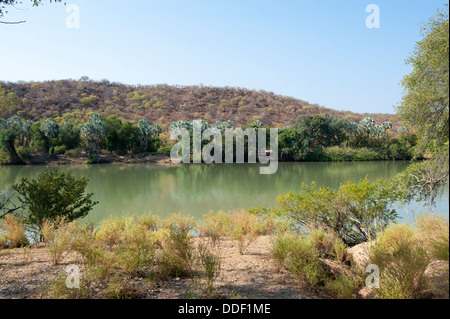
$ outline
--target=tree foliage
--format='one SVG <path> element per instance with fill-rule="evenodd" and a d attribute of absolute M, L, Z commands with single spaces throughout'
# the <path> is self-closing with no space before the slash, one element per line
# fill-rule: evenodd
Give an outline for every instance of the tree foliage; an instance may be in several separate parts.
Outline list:
<path fill-rule="evenodd" d="M 443 10 L 437 13 L 422 29 L 423 39 L 417 43 L 413 53 L 406 62 L 413 67 L 413 71 L 403 79 L 404 94 L 402 103 L 397 110 L 399 115 L 406 125 L 417 130 L 419 137 L 418 152 L 426 151 L 435 154 L 449 142 L 449 29 L 448 6 Z"/>
<path fill-rule="evenodd" d="M 392 206 L 398 198 L 397 193 L 393 192 L 391 184 L 381 180 L 371 183 L 367 178 L 357 183 L 342 183 L 337 191 L 326 187 L 317 187 L 315 183 L 308 185 L 302 184 L 302 191 L 298 193 L 291 193 L 281 196 L 277 200 L 277 208 L 269 209 L 256 208 L 253 212 L 265 214 L 269 213 L 289 218 L 299 230 L 308 230 L 320 228 L 331 229 L 348 245 L 354 245 L 374 239 L 377 234 L 397 219 L 398 215 L 396 211 Z"/>
<path fill-rule="evenodd" d="M 429 161 L 415 164 L 397 178 L 399 189 L 409 193 L 409 200 L 414 198 L 425 199 L 431 210 L 439 192 L 447 184 L 449 173 L 449 28 L 448 5 L 446 5 L 444 10 L 439 11 L 422 29 L 423 39 L 418 42 L 413 53 L 406 62 L 412 66 L 413 71 L 403 79 L 404 94 L 402 103 L 398 108 L 398 114 L 404 122 L 418 132 L 418 143 L 416 149 L 416 155 L 425 152 L 433 158 Z"/>
<path fill-rule="evenodd" d="M 0 149 L 6 152 L 9 158 L 7 164 L 22 164 L 23 160 L 19 156 L 17 153 L 15 143 L 16 140 L 20 135 L 22 131 L 22 121 L 16 116 L 14 116 L 7 120 L 7 121 L 0 119 Z"/>
<path fill-rule="evenodd" d="M 106 130 L 104 125 L 102 121 L 102 116 L 97 113 L 93 113 L 90 117 L 88 122 L 81 127 L 81 136 L 85 142 L 87 151 L 91 153 L 97 153 L 100 149 L 105 139 L 106 134 Z"/>
<path fill-rule="evenodd" d="M 26 178 L 22 178 L 20 182 L 14 185 L 13 188 L 18 194 L 18 198 L 25 212 L 24 221 L 36 230 L 40 230 L 44 221 L 56 221 L 63 218 L 68 222 L 84 217 L 88 214 L 97 203 L 92 200 L 93 193 L 86 194 L 85 191 L 89 181 L 87 178 L 76 179 L 69 173 L 61 173 L 56 170 L 51 171 L 47 170 L 35 179 L 30 181 Z"/>

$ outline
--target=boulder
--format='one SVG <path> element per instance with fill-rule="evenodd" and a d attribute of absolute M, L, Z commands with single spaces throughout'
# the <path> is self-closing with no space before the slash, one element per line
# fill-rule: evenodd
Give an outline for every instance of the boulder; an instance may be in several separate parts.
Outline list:
<path fill-rule="evenodd" d="M 368 265 L 369 259 L 369 244 L 370 243 L 367 242 L 360 244 L 351 248 L 346 249 L 345 254 L 345 259 L 346 261 L 351 263 L 360 270 L 365 271 L 366 266 Z"/>
<path fill-rule="evenodd" d="M 372 289 L 367 287 L 363 287 L 358 293 L 358 297 L 362 299 L 372 299 L 376 297 L 376 292 Z"/>
<path fill-rule="evenodd" d="M 349 275 L 354 275 L 350 267 L 346 265 L 336 261 L 328 259 L 320 259 L 321 262 L 325 269 L 335 277 L 337 277 L 342 274 Z"/>
<path fill-rule="evenodd" d="M 436 260 L 431 262 L 427 268 L 424 274 L 429 286 L 430 290 L 434 297 L 440 299 L 449 299 L 449 261 Z"/>

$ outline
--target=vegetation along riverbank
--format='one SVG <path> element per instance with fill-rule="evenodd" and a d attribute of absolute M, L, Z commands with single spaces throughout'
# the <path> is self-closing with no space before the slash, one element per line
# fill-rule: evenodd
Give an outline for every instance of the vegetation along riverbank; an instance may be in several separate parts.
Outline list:
<path fill-rule="evenodd" d="M 87 193 L 88 177 L 76 178 L 70 173 L 48 168 L 35 178 L 22 178 L 0 191 L 0 298 L 321 298 L 404 299 L 449 298 L 449 221 L 433 214 L 438 196 L 447 189 L 449 174 L 449 27 L 447 5 L 423 27 L 423 36 L 407 61 L 414 70 L 403 79 L 404 94 L 396 116 L 359 115 L 328 110 L 300 101 L 268 93 L 242 89 L 168 86 L 136 87 L 90 80 L 0 84 L 0 164 L 56 164 L 150 161 L 166 161 L 171 147 L 168 133 L 171 128 L 192 128 L 192 120 L 203 118 L 202 126 L 223 130 L 237 126 L 254 128 L 275 127 L 280 129 L 278 144 L 280 161 L 334 161 L 416 159 L 427 157 L 428 161 L 412 161 L 408 168 L 391 179 L 363 179 L 357 182 L 340 181 L 340 186 L 331 189 L 308 179 L 298 191 L 280 196 L 275 207 L 261 207 L 229 213 L 213 212 L 197 219 L 179 213 L 162 219 L 151 214 L 119 218 L 109 217 L 96 224 L 82 223 L 98 203 L 93 193 Z M 414 201 L 422 203 L 428 213 L 416 218 L 414 224 L 399 224 L 395 204 L 407 204 Z M 195 188 L 179 197 L 194 196 Z M 213 179 L 208 186 L 214 191 Z"/>
<path fill-rule="evenodd" d="M 1 297 L 6 298 L 356 298 L 448 298 L 449 225 L 445 219 L 431 214 L 418 218 L 414 226 L 395 224 L 397 215 L 392 203 L 408 198 L 407 192 L 399 191 L 396 180 L 371 182 L 367 179 L 356 183 L 345 183 L 336 191 L 305 184 L 301 193 L 280 196 L 277 208 L 259 208 L 233 213 L 213 212 L 197 220 L 185 215 L 172 215 L 165 219 L 150 214 L 138 217 L 110 218 L 101 221 L 99 225 L 79 224 L 76 220 L 87 215 L 97 203 L 85 191 L 88 182 L 87 178 L 75 179 L 70 174 L 49 170 L 34 180 L 23 179 L 12 187 L 11 192 L 3 192 L 0 200 L 3 219 L 0 234 L 0 280 L 2 284 Z M 381 288 L 367 288 L 365 268 L 370 264 L 376 264 L 382 269 Z M 68 289 L 67 284 L 67 266 L 78 268 L 80 276 L 80 289 Z M 17 207 L 10 201 L 12 192 L 16 192 L 21 206 Z"/>

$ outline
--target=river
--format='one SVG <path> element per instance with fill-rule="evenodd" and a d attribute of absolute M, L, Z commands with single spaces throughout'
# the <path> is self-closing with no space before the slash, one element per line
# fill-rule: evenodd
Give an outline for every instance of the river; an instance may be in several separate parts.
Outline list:
<path fill-rule="evenodd" d="M 84 220 L 95 223 L 109 216 L 139 215 L 151 212 L 162 217 L 172 213 L 183 213 L 198 217 L 212 210 L 233 211 L 257 206 L 268 207 L 274 206 L 279 195 L 300 190 L 301 183 L 310 183 L 314 181 L 319 185 L 335 188 L 342 182 L 350 181 L 355 182 L 367 176 L 372 180 L 379 178 L 392 178 L 408 166 L 408 162 L 394 162 L 387 161 L 383 162 L 312 163 L 279 163 L 278 173 L 271 175 L 260 175 L 258 165 L 246 164 L 197 164 L 174 166 L 167 166 L 156 164 L 120 164 L 61 166 L 58 170 L 70 172 L 77 178 L 85 176 L 91 179 L 87 190 L 94 193 L 94 199 L 100 202 Z M 21 177 L 34 178 L 47 168 L 43 166 L 0 166 L 0 189 L 8 184 L 20 181 Z M 413 222 L 413 215 L 427 210 L 420 204 L 415 203 L 398 210 L 403 221 Z M 448 218 L 449 214 L 448 187 L 443 196 L 439 198 L 435 212 Z"/>

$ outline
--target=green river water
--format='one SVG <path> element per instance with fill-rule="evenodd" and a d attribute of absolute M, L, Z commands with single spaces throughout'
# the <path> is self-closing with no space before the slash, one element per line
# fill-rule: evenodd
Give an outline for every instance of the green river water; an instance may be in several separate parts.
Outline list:
<path fill-rule="evenodd" d="M 151 212 L 162 217 L 172 213 L 183 213 L 198 217 L 212 210 L 233 211 L 257 206 L 268 207 L 274 206 L 278 196 L 293 191 L 299 191 L 301 183 L 310 183 L 314 180 L 319 185 L 324 185 L 335 188 L 341 183 L 347 181 L 355 182 L 367 176 L 372 180 L 379 178 L 391 178 L 408 166 L 409 162 L 349 162 L 345 163 L 279 163 L 278 173 L 271 175 L 260 175 L 258 166 L 253 164 L 197 164 L 174 166 L 167 166 L 155 164 L 121 164 L 62 166 L 57 168 L 62 171 L 68 171 L 77 177 L 87 176 L 90 180 L 88 191 L 94 193 L 94 199 L 99 202 L 91 214 L 86 217 L 86 221 L 97 222 L 109 216 L 139 215 Z M 0 167 L 0 187 L 19 181 L 21 177 L 35 178 L 38 174 L 45 170 L 46 166 L 18 166 Z M 414 214 L 425 211 L 424 207 L 416 203 L 398 210 L 402 219 L 411 222 Z M 448 202 L 448 188 L 443 196 L 439 199 L 436 212 L 448 218 L 449 213 Z"/>

